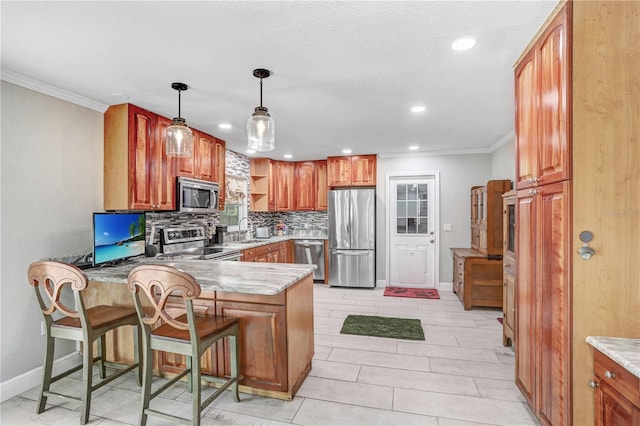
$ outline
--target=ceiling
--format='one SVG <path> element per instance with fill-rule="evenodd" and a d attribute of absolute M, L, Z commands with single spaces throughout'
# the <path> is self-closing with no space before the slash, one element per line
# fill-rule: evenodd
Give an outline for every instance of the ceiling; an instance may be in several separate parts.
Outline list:
<path fill-rule="evenodd" d="M 170 118 L 177 116 L 178 98 L 170 83 L 177 81 L 189 84 L 189 90 L 182 93 L 182 115 L 189 125 L 227 141 L 227 148 L 244 154 L 246 150 L 246 120 L 259 104 L 259 80 L 251 74 L 254 68 L 268 68 L 273 74 L 263 82 L 264 103 L 276 122 L 276 150 L 265 155 L 278 160 L 288 153 L 296 160 L 318 159 L 341 154 L 342 148 L 352 148 L 353 154 L 410 155 L 408 147 L 415 144 L 421 152 L 489 152 L 513 134 L 513 65 L 557 2 L 551 1 L 242 1 L 34 2 L 1 1 L 1 53 L 2 79 L 103 110 L 109 105 L 129 102 Z M 478 44 L 467 52 L 457 52 L 449 48 L 453 40 L 466 35 L 477 37 Z M 425 113 L 411 113 L 411 106 L 426 105 Z M 219 123 L 231 123 L 232 129 L 219 129 Z"/>

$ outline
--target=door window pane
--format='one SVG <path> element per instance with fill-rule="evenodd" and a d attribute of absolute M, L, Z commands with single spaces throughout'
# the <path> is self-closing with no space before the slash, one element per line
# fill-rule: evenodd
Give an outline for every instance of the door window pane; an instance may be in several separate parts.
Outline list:
<path fill-rule="evenodd" d="M 397 184 L 396 214 L 397 224 L 396 234 L 414 235 L 421 234 L 427 234 L 429 229 L 428 206 L 428 184 Z"/>

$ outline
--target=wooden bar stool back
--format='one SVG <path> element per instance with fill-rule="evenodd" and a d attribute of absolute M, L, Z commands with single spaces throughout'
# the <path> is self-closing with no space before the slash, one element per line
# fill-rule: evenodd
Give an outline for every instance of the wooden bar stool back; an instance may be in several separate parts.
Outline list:
<path fill-rule="evenodd" d="M 200 425 L 201 411 L 210 404 L 230 386 L 234 401 L 239 402 L 238 387 L 238 367 L 239 363 L 237 343 L 238 329 L 238 320 L 234 318 L 194 313 L 193 302 L 201 293 L 201 287 L 192 275 L 175 268 L 163 265 L 141 265 L 131 271 L 128 278 L 129 290 L 133 293 L 134 304 L 142 325 L 142 347 L 144 368 L 143 377 L 142 405 L 139 425 L 145 425 L 149 414 L 186 424 Z M 151 400 L 185 376 L 187 376 L 189 389 L 192 394 L 192 419 L 190 420 L 149 408 Z M 181 354 L 186 357 L 186 369 L 152 393 L 151 390 L 153 357 L 151 350 L 156 350 Z M 201 355 L 215 342 L 224 337 L 228 338 L 230 354 L 230 378 L 220 378 L 201 374 Z M 186 313 L 165 309 L 170 296 L 180 296 L 184 301 Z M 201 402 L 202 390 L 202 381 L 213 382 L 220 386 L 205 400 Z M 145 311 L 146 302 L 153 307 Z M 152 328 L 160 323 L 160 327 Z"/>
<path fill-rule="evenodd" d="M 34 288 L 36 296 L 44 317 L 46 340 L 43 379 L 37 409 L 38 415 L 44 411 L 48 397 L 58 397 L 82 402 L 80 424 L 86 424 L 89 417 L 92 392 L 135 368 L 138 370 L 136 376 L 139 385 L 141 380 L 141 371 L 139 364 L 138 318 L 134 309 L 101 305 L 86 309 L 81 293 L 88 285 L 86 277 L 80 269 L 70 264 L 52 261 L 39 261 L 31 264 L 28 269 L 28 281 Z M 109 363 L 109 367 L 116 367 L 118 371 L 108 376 L 106 374 L 106 351 L 105 334 L 109 331 L 122 326 L 134 326 L 134 364 L 126 367 Z M 83 363 L 52 377 L 55 339 L 64 339 L 82 342 L 83 352 Z M 82 395 L 78 397 L 50 391 L 52 384 L 82 368 Z M 66 306 L 61 299 L 62 293 L 72 290 L 76 309 Z M 101 381 L 95 385 L 92 383 L 93 365 L 97 360 Z M 93 341 L 97 341 L 98 357 L 93 357 Z"/>

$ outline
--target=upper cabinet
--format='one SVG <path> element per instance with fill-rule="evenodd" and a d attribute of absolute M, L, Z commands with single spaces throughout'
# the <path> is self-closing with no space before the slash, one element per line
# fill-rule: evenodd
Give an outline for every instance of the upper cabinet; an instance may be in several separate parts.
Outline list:
<path fill-rule="evenodd" d="M 327 161 L 328 187 L 369 186 L 376 186 L 376 155 L 362 155 L 360 156 L 329 157 Z"/>
<path fill-rule="evenodd" d="M 327 160 L 319 160 L 314 162 L 315 163 L 314 184 L 316 196 L 315 201 L 314 209 L 317 211 L 326 211 L 328 204 L 328 197 L 327 174 Z"/>
<path fill-rule="evenodd" d="M 314 210 L 316 201 L 316 189 L 314 181 L 315 171 L 315 163 L 312 161 L 307 161 L 303 162 L 295 162 L 295 182 L 294 187 L 295 197 L 295 210 L 299 211 L 308 210 Z"/>
<path fill-rule="evenodd" d="M 164 144 L 166 130 L 172 120 L 130 104 L 122 104 L 109 107 L 104 115 L 104 210 L 175 210 L 175 188 L 176 176 L 185 176 L 220 183 L 220 208 L 224 209 L 225 161 L 226 149 L 225 142 L 194 129 L 194 147 L 193 156 L 186 158 L 172 158 L 167 156 Z"/>
<path fill-rule="evenodd" d="M 104 114 L 104 210 L 173 210 L 175 206 L 174 196 L 175 190 L 174 160 L 166 156 L 163 144 L 165 131 L 168 125 L 167 120 L 153 113 L 129 104 L 110 106 Z"/>
<path fill-rule="evenodd" d="M 502 224 L 502 197 L 503 193 L 511 189 L 511 180 L 491 180 L 484 186 L 474 186 L 471 190 L 471 248 L 479 251 L 484 254 L 497 255 L 503 255 Z"/>
<path fill-rule="evenodd" d="M 294 174 L 295 168 L 294 163 L 281 161 L 276 161 L 276 172 L 277 176 L 276 181 L 276 211 L 290 211 L 294 210 Z"/>
<path fill-rule="evenodd" d="M 517 135 L 516 150 L 516 188 L 520 189 L 562 181 L 570 178 L 571 171 L 570 152 L 571 152 L 567 109 L 569 100 L 569 56 L 567 14 L 560 12 L 548 26 L 532 47 L 522 58 L 515 70 L 516 118 L 516 131 Z"/>
<path fill-rule="evenodd" d="M 298 211 L 327 210 L 326 161 L 311 161 L 297 162 L 275 161 L 268 158 L 252 158 L 250 162 L 250 211 Z"/>

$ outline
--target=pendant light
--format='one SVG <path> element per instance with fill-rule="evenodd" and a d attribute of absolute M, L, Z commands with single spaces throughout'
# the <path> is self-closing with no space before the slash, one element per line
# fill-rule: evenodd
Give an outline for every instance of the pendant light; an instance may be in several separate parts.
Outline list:
<path fill-rule="evenodd" d="M 260 152 L 269 151 L 275 149 L 275 122 L 270 116 L 267 108 L 262 106 L 262 79 L 270 77 L 270 71 L 266 69 L 255 69 L 252 74 L 260 80 L 260 106 L 255 108 L 255 112 L 248 118 L 247 125 L 248 149 Z"/>
<path fill-rule="evenodd" d="M 193 147 L 193 134 L 191 130 L 186 124 L 185 119 L 181 117 L 181 91 L 186 91 L 189 87 L 183 83 L 175 82 L 170 86 L 174 89 L 178 91 L 178 117 L 174 118 L 170 126 L 167 127 L 166 134 L 166 152 L 168 156 L 175 157 L 189 157 L 192 155 Z"/>

